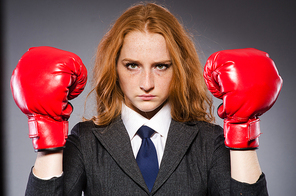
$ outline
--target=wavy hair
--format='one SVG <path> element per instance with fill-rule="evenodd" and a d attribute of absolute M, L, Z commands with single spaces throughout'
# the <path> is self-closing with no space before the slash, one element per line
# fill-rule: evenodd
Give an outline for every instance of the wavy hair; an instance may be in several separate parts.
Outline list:
<path fill-rule="evenodd" d="M 119 116 L 121 112 L 121 106 L 124 96 L 119 86 L 116 68 L 117 62 L 123 43 L 125 36 L 132 31 L 137 31 L 155 33 L 161 34 L 165 39 L 172 62 L 173 74 L 173 78 L 170 87 L 169 96 L 168 100 L 171 106 L 171 114 L 173 119 L 180 122 L 196 121 L 203 121 L 210 122 L 214 120 L 212 112 L 212 100 L 208 93 L 202 74 L 202 67 L 197 54 L 192 37 L 183 27 L 177 19 L 164 7 L 153 3 L 140 3 L 129 8 L 118 18 L 110 29 L 105 35 L 99 44 L 97 51 L 93 73 L 93 89 L 90 93 L 95 92 L 96 102 L 96 115 L 91 119 L 98 125 L 107 125 L 115 118 Z"/>

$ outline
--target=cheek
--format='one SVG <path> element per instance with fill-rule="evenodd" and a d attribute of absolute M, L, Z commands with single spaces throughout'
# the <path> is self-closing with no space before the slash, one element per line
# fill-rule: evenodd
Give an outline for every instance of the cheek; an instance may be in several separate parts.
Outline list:
<path fill-rule="evenodd" d="M 128 93 L 129 93 L 134 89 L 136 88 L 135 84 L 137 83 L 135 81 L 132 76 L 131 78 L 130 75 L 122 75 L 120 76 L 119 77 L 119 85 L 122 91 L 125 95 Z"/>
<path fill-rule="evenodd" d="M 119 64 L 117 67 L 117 73 L 119 86 L 122 90 L 124 92 L 125 87 L 126 89 L 127 80 L 126 82 L 127 78 L 127 74 L 126 74 L 124 69 L 122 69 L 122 68 Z"/>
<path fill-rule="evenodd" d="M 129 88 L 125 85 L 127 84 L 124 78 L 125 77 L 119 77 L 119 86 L 124 94 L 125 94 L 125 93 L 126 90 L 124 90 Z"/>
<path fill-rule="evenodd" d="M 125 81 L 122 79 L 125 78 L 121 76 L 123 75 L 118 74 L 118 85 L 124 95 L 125 93 Z"/>
<path fill-rule="evenodd" d="M 170 89 L 170 88 L 172 81 L 172 76 L 173 78 L 172 74 L 168 74 L 167 76 L 161 78 L 161 81 L 160 79 L 159 83 L 163 92 L 165 92 L 167 95 L 168 96 Z"/>

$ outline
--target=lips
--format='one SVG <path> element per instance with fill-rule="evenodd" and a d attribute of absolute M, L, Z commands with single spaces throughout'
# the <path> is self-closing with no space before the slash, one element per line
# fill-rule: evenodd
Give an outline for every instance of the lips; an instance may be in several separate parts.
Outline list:
<path fill-rule="evenodd" d="M 139 95 L 138 97 L 143 100 L 146 101 L 147 101 L 151 100 L 157 96 L 154 95 Z"/>

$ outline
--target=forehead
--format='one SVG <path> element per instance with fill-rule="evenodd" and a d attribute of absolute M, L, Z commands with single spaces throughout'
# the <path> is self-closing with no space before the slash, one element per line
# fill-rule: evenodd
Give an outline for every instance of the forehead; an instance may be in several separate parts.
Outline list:
<path fill-rule="evenodd" d="M 138 31 L 132 31 L 126 35 L 124 40 L 122 49 L 121 50 L 121 55 L 127 56 L 131 58 L 133 57 L 136 58 L 140 58 L 150 56 L 154 58 L 169 58 L 169 54 L 166 43 L 165 39 L 162 35 L 155 33 L 150 33 L 146 31 L 142 32 Z"/>

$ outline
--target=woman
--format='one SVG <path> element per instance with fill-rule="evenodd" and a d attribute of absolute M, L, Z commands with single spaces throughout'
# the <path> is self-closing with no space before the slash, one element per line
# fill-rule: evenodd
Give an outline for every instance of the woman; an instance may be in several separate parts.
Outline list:
<path fill-rule="evenodd" d="M 214 120 L 212 113 L 212 103 L 202 76 L 202 69 L 191 37 L 169 11 L 158 5 L 151 3 L 135 5 L 122 14 L 104 37 L 99 45 L 95 64 L 93 81 L 97 104 L 97 114 L 91 120 L 76 124 L 68 138 L 64 149 L 57 151 L 39 151 L 28 183 L 26 195 L 79 195 L 83 192 L 87 195 L 236 195 L 242 194 L 267 195 L 265 176 L 262 174 L 255 150 L 236 151 L 227 149 L 224 144 L 223 129 L 210 123 Z M 142 169 L 138 165 L 138 154 L 141 150 L 142 140 L 137 130 L 143 125 L 147 125 L 155 131 L 151 137 L 157 155 L 157 173 L 152 182 L 147 182 Z"/>

